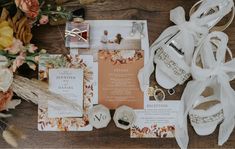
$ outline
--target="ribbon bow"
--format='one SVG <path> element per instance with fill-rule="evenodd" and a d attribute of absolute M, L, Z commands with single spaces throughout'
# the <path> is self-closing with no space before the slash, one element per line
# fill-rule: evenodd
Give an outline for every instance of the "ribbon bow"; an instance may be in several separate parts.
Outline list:
<path fill-rule="evenodd" d="M 183 8 L 182 7 L 178 7 L 170 11 L 170 19 L 174 24 L 175 22 L 176 26 L 182 35 L 181 37 L 182 37 L 179 42 L 182 44 L 182 50 L 184 51 L 185 55 L 185 59 L 187 64 L 190 65 L 195 46 L 198 44 L 202 37 L 203 37 L 208 34 L 208 28 L 202 25 L 198 24 L 197 23 L 197 19 L 195 18 L 190 18 L 190 20 L 188 21 L 186 21 L 185 16 L 185 12 Z M 206 22 L 205 23 L 206 25 Z"/>
<path fill-rule="evenodd" d="M 188 140 L 189 140 L 188 136 L 187 127 L 187 116 L 189 111 L 193 106 L 193 105 L 205 89 L 207 87 L 212 83 L 210 82 L 216 82 L 218 88 L 219 94 L 219 99 L 223 107 L 224 119 L 223 123 L 220 125 L 219 136 L 218 144 L 221 145 L 226 142 L 232 132 L 235 125 L 235 92 L 230 85 L 229 82 L 235 78 L 235 59 L 232 58 L 232 52 L 228 49 L 227 45 L 228 39 L 227 35 L 221 32 L 212 32 L 206 37 L 205 41 L 202 45 L 197 48 L 194 54 L 192 62 L 192 75 L 194 79 L 188 83 L 185 89 L 181 99 L 182 105 L 183 107 L 178 118 L 178 122 L 176 130 L 176 138 L 179 145 L 183 148 L 187 148 Z M 196 65 L 196 60 L 200 53 L 201 54 L 203 66 L 205 68 L 201 68 Z M 225 62 L 225 57 L 227 51 L 228 51 L 232 60 Z M 215 57 L 214 55 L 212 45 L 212 43 L 216 45 L 217 49 Z"/>
<path fill-rule="evenodd" d="M 85 41 L 86 43 L 87 39 L 85 39 L 82 35 L 83 33 L 87 33 L 87 30 L 81 30 L 77 28 L 72 29 L 71 31 L 67 30 L 65 32 L 65 37 L 70 36 L 74 37 L 78 36 L 79 41 L 81 39 Z"/>
<path fill-rule="evenodd" d="M 176 24 L 176 25 L 170 27 L 163 31 L 163 32 L 158 39 L 154 42 L 150 48 L 151 49 L 150 57 L 148 62 L 139 72 L 138 77 L 140 84 L 141 90 L 144 91 L 147 89 L 150 76 L 154 70 L 154 66 L 153 64 L 155 53 L 155 52 L 158 48 L 156 47 L 160 47 L 162 43 L 164 43 L 170 38 L 176 34 L 182 34 L 178 40 L 177 42 L 181 44 L 182 50 L 183 51 L 185 55 L 184 57 L 187 64 L 188 65 L 192 64 L 191 63 L 192 56 L 196 45 L 199 41 L 203 37 L 207 34 L 208 34 L 208 28 L 207 28 L 202 25 L 195 24 L 197 23 L 196 18 L 191 18 L 190 21 L 186 21 L 185 16 L 185 12 L 183 8 L 182 7 L 178 7 L 170 11 L 170 19 L 172 22 Z"/>

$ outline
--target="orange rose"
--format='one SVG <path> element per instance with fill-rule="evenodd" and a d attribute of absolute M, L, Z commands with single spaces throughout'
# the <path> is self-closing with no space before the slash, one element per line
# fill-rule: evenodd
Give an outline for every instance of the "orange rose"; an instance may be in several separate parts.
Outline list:
<path fill-rule="evenodd" d="M 39 10 L 39 4 L 38 0 L 15 0 L 15 2 L 16 6 L 20 8 L 26 15 L 27 17 L 32 18 L 36 18 L 38 16 Z"/>
<path fill-rule="evenodd" d="M 10 102 L 13 96 L 13 91 L 12 90 L 8 90 L 8 91 L 4 93 L 5 92 L 0 92 L 0 111 L 5 110 L 5 106 L 8 105 L 6 104 Z"/>

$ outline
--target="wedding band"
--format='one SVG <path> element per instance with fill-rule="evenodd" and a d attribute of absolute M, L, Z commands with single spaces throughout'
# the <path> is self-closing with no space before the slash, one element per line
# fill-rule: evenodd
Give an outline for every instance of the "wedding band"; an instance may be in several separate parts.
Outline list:
<path fill-rule="evenodd" d="M 114 115 L 113 119 L 117 127 L 125 130 L 129 129 L 133 123 L 134 123 L 136 119 L 136 115 L 133 109 L 127 106 L 122 106 L 118 108 L 117 108 Z"/>
<path fill-rule="evenodd" d="M 153 95 L 155 100 L 157 101 L 161 101 L 165 100 L 165 94 L 163 90 L 158 88 L 156 90 L 155 88 L 154 94 L 155 95 Z"/>

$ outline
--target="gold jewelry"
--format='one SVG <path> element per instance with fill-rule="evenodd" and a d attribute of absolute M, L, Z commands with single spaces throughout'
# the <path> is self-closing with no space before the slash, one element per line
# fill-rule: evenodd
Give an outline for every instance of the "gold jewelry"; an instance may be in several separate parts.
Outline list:
<path fill-rule="evenodd" d="M 151 97 L 152 95 L 156 101 L 161 101 L 165 100 L 165 95 L 164 91 L 156 86 L 154 87 L 149 87 L 147 93 L 147 95 Z"/>

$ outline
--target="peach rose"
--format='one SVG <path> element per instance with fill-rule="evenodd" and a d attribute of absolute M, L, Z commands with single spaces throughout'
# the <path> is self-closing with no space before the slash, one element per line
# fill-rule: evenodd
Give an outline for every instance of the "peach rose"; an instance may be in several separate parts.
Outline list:
<path fill-rule="evenodd" d="M 38 0 L 15 0 L 15 2 L 16 6 L 20 8 L 26 15 L 27 17 L 32 18 L 36 18 L 38 16 L 39 12 L 39 4 Z"/>

